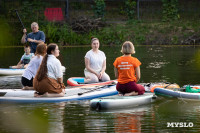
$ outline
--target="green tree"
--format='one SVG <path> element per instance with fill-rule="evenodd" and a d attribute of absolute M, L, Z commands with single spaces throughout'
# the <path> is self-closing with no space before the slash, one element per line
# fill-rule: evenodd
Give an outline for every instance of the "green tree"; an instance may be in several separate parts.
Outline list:
<path fill-rule="evenodd" d="M 92 7 L 94 11 L 95 17 L 99 18 L 103 18 L 105 14 L 105 11 L 106 5 L 104 1 L 105 0 L 94 0 L 95 5 L 92 5 Z"/>
<path fill-rule="evenodd" d="M 125 3 L 125 9 L 124 7 L 125 15 L 126 13 L 129 19 L 133 19 L 135 17 L 136 9 L 136 1 L 134 0 L 126 0 Z"/>
<path fill-rule="evenodd" d="M 162 0 L 163 6 L 163 13 L 162 11 L 163 16 L 162 20 L 165 21 L 170 21 L 179 19 L 180 15 L 179 17 L 178 10 L 178 0 Z"/>

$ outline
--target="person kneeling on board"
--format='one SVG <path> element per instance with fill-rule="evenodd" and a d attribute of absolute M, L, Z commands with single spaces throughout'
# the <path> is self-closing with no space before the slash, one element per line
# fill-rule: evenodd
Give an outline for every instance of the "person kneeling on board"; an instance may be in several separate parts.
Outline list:
<path fill-rule="evenodd" d="M 31 60 L 24 72 L 21 79 L 21 82 L 24 87 L 21 89 L 26 90 L 33 90 L 33 80 L 41 63 L 44 55 L 46 54 L 47 46 L 46 44 L 42 43 L 37 45 L 39 46 L 36 48 L 36 52 L 34 57 Z"/>
<path fill-rule="evenodd" d="M 123 56 L 118 57 L 113 64 L 114 65 L 114 69 L 115 75 L 118 80 L 118 82 L 116 88 L 120 95 L 128 96 L 137 95 L 143 95 L 145 91 L 145 89 L 142 85 L 135 83 L 139 81 L 140 77 L 140 68 L 141 62 L 136 58 L 130 55 L 135 53 L 135 49 L 132 43 L 133 42 L 127 41 L 123 43 L 121 51 L 123 54 Z"/>
<path fill-rule="evenodd" d="M 63 74 L 61 68 L 61 62 L 55 57 L 58 57 L 60 52 L 58 48 L 57 44 L 52 43 L 48 45 L 47 49 L 47 53 L 44 57 L 36 76 L 33 81 L 33 87 L 36 91 L 34 95 L 36 97 L 59 97 L 64 96 L 65 92 L 65 86 L 63 82 Z"/>

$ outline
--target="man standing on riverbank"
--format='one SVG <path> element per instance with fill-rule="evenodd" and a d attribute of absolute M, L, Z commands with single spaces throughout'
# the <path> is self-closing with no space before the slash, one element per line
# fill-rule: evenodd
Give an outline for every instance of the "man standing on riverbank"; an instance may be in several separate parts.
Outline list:
<path fill-rule="evenodd" d="M 27 30 L 25 29 L 23 29 L 23 33 L 24 33 L 22 37 L 21 42 L 21 43 L 25 44 L 23 43 L 29 42 L 29 44 L 31 48 L 31 53 L 35 53 L 36 52 L 36 48 L 39 43 L 44 43 L 45 41 L 45 35 L 43 31 L 39 31 L 39 27 L 37 23 L 35 22 L 34 21 L 31 25 L 32 32 L 27 35 L 26 36 Z"/>

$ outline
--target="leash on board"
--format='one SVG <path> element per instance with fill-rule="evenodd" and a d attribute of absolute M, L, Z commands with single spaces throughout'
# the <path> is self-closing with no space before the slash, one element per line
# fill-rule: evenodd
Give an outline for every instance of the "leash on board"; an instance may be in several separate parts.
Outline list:
<path fill-rule="evenodd" d="M 99 89 L 103 88 L 107 86 L 107 87 L 111 86 L 116 85 L 116 82 L 114 81 L 112 82 L 111 83 L 106 85 L 100 86 L 95 87 L 95 88 L 85 92 L 79 93 L 78 94 L 79 96 L 87 93 L 92 92 Z"/>

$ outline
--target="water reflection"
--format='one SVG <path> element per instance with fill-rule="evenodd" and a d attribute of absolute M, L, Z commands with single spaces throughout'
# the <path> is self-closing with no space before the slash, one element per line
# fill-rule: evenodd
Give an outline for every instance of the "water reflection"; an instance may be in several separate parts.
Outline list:
<path fill-rule="evenodd" d="M 199 103 L 190 102 L 178 100 L 160 99 L 158 102 L 151 104 L 128 109 L 118 110 L 111 110 L 99 112 L 98 111 L 90 110 L 89 105 L 89 101 L 69 102 L 63 103 L 41 104 L 34 104 L 2 105 L 1 103 L 0 114 L 0 132 L 6 131 L 9 132 L 47 132 L 51 133 L 78 132 L 143 132 L 175 132 L 198 131 L 200 128 L 200 108 Z M 167 122 L 194 122 L 194 128 L 171 128 L 167 127 Z"/>
<path fill-rule="evenodd" d="M 150 62 L 146 68 L 159 68 L 163 67 L 171 62 Z"/>
<path fill-rule="evenodd" d="M 1 105 L 0 114 L 1 112 L 0 119 L 0 132 L 4 130 L 6 131 L 13 132 L 20 132 L 41 133 L 47 133 L 45 132 L 52 133 L 63 133 L 64 131 L 64 124 L 63 119 L 64 121 L 65 107 L 65 103 L 56 103 L 52 104 L 36 104 L 26 105 L 18 104 L 18 106 L 12 105 L 11 104 L 5 105 Z"/>
<path fill-rule="evenodd" d="M 92 111 L 89 107 L 89 101 L 71 102 L 56 104 L 30 104 L 14 105 L 6 104 L 4 105 L 0 104 L 0 132 L 69 132 L 135 132 L 200 132 L 200 109 L 199 102 L 192 102 L 177 100 L 162 99 L 157 102 L 143 107 L 133 108 L 126 110 L 118 110 L 103 112 Z M 157 82 L 167 82 L 176 83 L 182 86 L 186 84 L 199 84 L 200 66 L 200 56 L 199 51 L 200 47 L 173 47 L 151 46 L 140 46 L 136 48 L 136 52 L 135 56 L 142 62 L 141 69 L 142 76 L 140 82 L 146 83 Z M 79 76 L 83 76 L 84 62 L 84 56 L 90 47 L 86 48 L 61 48 L 61 56 L 59 57 L 63 65 L 67 67 L 64 83 L 70 77 Z M 8 53 L 7 50 L 1 50 L 0 57 L 1 65 L 0 67 L 6 67 L 11 64 L 15 64 L 17 59 L 21 57 L 24 48 L 20 48 L 12 49 Z M 113 64 L 115 58 L 121 55 L 120 51 L 121 47 L 102 47 L 101 50 L 103 50 L 107 57 L 107 72 L 110 76 L 114 80 Z M 0 89 L 13 88 L 22 88 L 20 81 L 22 76 L 0 76 Z M 171 128 L 167 127 L 167 122 L 178 122 L 176 121 L 191 122 L 195 123 L 193 128 Z M 10 60 L 4 57 L 17 57 Z"/>
<path fill-rule="evenodd" d="M 52 109 L 52 107 L 49 109 L 45 109 L 45 111 L 49 116 L 49 128 L 48 133 L 63 133 L 64 131 L 64 123 L 65 109 L 66 103 L 62 102 L 63 103 L 56 103 Z"/>
<path fill-rule="evenodd" d="M 12 89 L 10 88 L 14 89 L 12 88 L 17 89 L 18 89 L 22 88 L 21 81 L 21 76 L 0 76 L 0 89 Z"/>
<path fill-rule="evenodd" d="M 199 119 L 200 115 L 198 111 L 200 107 L 199 106 L 199 102 L 190 102 L 182 100 L 174 99 L 171 100 L 167 99 L 163 99 L 162 103 L 158 104 L 159 105 L 154 106 L 155 117 L 156 121 L 155 128 L 156 126 L 157 131 L 168 132 L 192 132 L 196 131 L 200 129 L 200 121 Z M 171 122 L 179 122 L 192 123 L 195 125 L 192 127 L 175 127 L 177 128 L 169 127 L 168 128 L 167 123 Z"/>
<path fill-rule="evenodd" d="M 148 112 L 149 107 L 147 107 L 148 105 L 145 106 L 132 108 L 132 109 L 123 110 L 119 111 L 115 111 L 114 114 L 114 128 L 115 132 L 137 132 L 137 133 L 141 132 L 141 120 L 143 119 L 145 118 L 143 118 L 146 112 L 147 110 Z"/>

